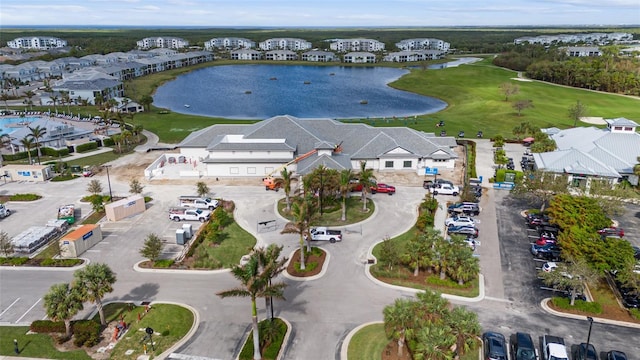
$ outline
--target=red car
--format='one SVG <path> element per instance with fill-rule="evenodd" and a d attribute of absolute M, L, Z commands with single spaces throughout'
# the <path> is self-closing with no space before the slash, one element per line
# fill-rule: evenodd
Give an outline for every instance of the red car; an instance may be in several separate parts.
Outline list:
<path fill-rule="evenodd" d="M 370 188 L 373 195 L 374 194 L 379 192 L 380 193 L 388 193 L 389 195 L 393 195 L 396 191 L 395 187 L 393 186 L 382 183 L 378 183 Z"/>
<path fill-rule="evenodd" d="M 599 234 L 603 237 L 623 237 L 624 235 L 624 231 L 622 228 L 612 227 L 609 227 L 598 230 L 598 234 Z"/>

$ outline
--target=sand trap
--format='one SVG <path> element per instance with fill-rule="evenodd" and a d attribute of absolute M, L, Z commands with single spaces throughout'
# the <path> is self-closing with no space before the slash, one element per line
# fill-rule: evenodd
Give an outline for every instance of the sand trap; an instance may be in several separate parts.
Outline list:
<path fill-rule="evenodd" d="M 585 123 L 597 125 L 603 125 L 607 124 L 602 117 L 581 117 L 580 120 L 581 121 Z"/>
<path fill-rule="evenodd" d="M 513 80 L 525 82 L 529 82 L 533 81 L 531 79 L 521 78 L 510 78 Z"/>

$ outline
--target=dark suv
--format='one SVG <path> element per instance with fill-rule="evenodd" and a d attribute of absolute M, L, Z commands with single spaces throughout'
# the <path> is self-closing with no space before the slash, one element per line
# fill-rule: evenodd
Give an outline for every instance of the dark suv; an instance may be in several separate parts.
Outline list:
<path fill-rule="evenodd" d="M 461 213 L 467 215 L 477 215 L 480 213 L 480 209 L 477 203 L 469 202 L 463 202 L 461 203 L 457 203 L 449 206 L 447 211 L 451 214 L 459 214 Z"/>
<path fill-rule="evenodd" d="M 530 335 L 526 333 L 521 333 L 519 332 L 515 334 L 512 334 L 510 339 L 511 351 L 511 360 L 536 360 L 536 353 L 534 344 Z"/>
<path fill-rule="evenodd" d="M 576 360 L 598 360 L 598 356 L 595 347 L 591 344 L 582 343 L 578 345 L 578 346 L 574 353 L 573 359 Z"/>
<path fill-rule="evenodd" d="M 484 359 L 489 360 L 508 360 L 507 353 L 506 341 L 504 335 L 494 332 L 487 332 L 482 335 Z"/>

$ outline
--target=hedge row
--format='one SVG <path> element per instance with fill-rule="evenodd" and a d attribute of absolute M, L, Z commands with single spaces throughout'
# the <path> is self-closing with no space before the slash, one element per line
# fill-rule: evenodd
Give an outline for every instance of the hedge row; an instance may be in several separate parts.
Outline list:
<path fill-rule="evenodd" d="M 98 146 L 96 142 L 89 142 L 87 143 L 81 144 L 76 146 L 76 152 L 81 153 L 93 150 L 98 148 Z"/>
<path fill-rule="evenodd" d="M 515 180 L 517 181 L 523 178 L 524 174 L 522 171 L 510 170 L 502 168 L 503 169 L 500 169 L 496 170 L 495 180 L 493 181 L 498 182 L 504 182 L 506 177 L 507 172 L 508 173 L 514 173 L 515 175 Z"/>
<path fill-rule="evenodd" d="M 71 322 L 71 326 L 74 337 L 74 344 L 79 347 L 84 346 L 90 347 L 99 343 L 100 337 L 101 326 L 98 322 L 91 320 L 79 320 Z M 37 333 L 65 333 L 66 331 L 64 321 L 59 321 L 55 322 L 50 320 L 36 320 L 30 324 L 30 331 Z"/>

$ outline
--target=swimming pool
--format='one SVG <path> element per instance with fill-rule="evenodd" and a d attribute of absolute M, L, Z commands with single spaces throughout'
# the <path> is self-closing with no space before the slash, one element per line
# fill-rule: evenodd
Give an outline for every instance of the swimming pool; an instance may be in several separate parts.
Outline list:
<path fill-rule="evenodd" d="M 0 117 L 0 134 L 9 134 L 15 130 L 16 130 L 16 126 L 12 124 L 26 123 L 30 123 L 39 119 L 41 117 L 36 117 L 30 116 L 32 117 Z"/>

